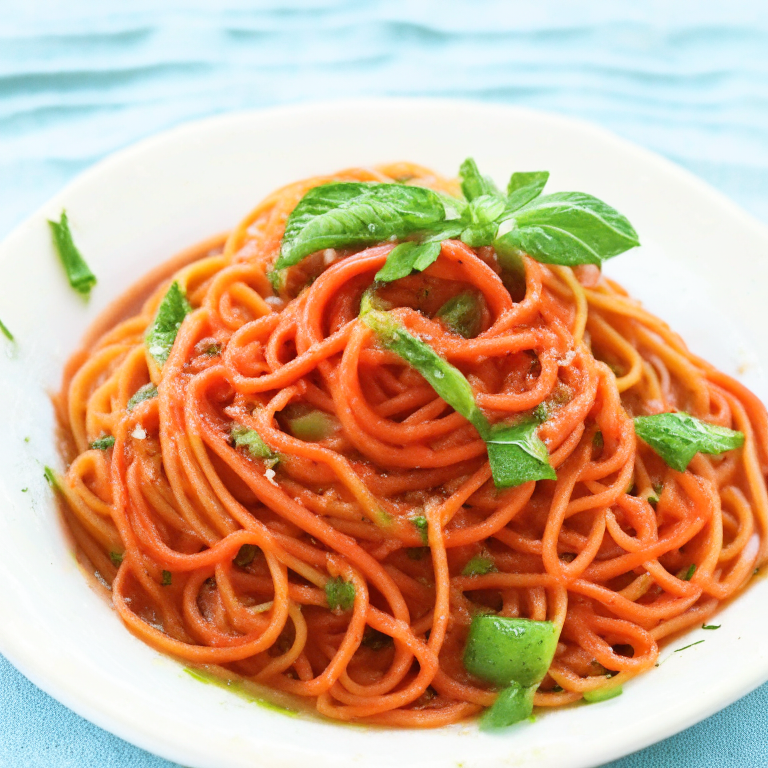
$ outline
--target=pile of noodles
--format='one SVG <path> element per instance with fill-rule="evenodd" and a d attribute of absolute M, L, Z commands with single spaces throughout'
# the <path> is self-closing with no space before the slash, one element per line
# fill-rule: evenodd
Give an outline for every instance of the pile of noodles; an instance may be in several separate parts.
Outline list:
<path fill-rule="evenodd" d="M 278 296 L 266 276 L 277 255 L 287 216 L 308 189 L 331 179 L 411 182 L 456 194 L 456 185 L 419 166 L 402 163 L 375 169 L 355 169 L 290 185 L 269 196 L 229 235 L 190 251 L 148 277 L 101 318 L 68 366 L 59 405 L 69 467 L 59 484 L 66 501 L 65 516 L 84 563 L 110 590 L 114 607 L 131 632 L 161 652 L 312 700 L 323 716 L 402 726 L 433 727 L 461 720 L 492 704 L 497 693 L 464 670 L 462 655 L 470 620 L 481 611 L 555 622 L 562 630 L 556 656 L 534 699 L 537 706 L 555 707 L 577 701 L 585 691 L 621 682 L 653 667 L 663 639 L 704 621 L 746 584 L 766 555 L 768 426 L 764 407 L 750 391 L 689 352 L 681 339 L 594 267 L 548 267 L 526 257 L 524 280 L 501 275 L 493 250 L 445 240 L 439 259 L 424 272 L 393 282 L 379 292 L 406 327 L 464 373 L 492 423 L 545 406 L 547 418 L 539 430 L 558 477 L 500 491 L 493 485 L 485 444 L 472 425 L 443 402 L 416 370 L 381 345 L 359 317 L 360 300 L 394 243 L 354 252 L 325 250 L 290 270 Z M 677 409 L 746 434 L 745 447 L 717 456 L 696 455 L 686 472 L 675 472 L 635 436 L 632 416 Z M 162 367 L 149 355 L 144 336 L 172 279 L 178 282 L 192 306 Z M 482 305 L 482 328 L 475 338 L 462 338 L 433 316 L 448 299 L 470 290 Z M 285 417 L 316 410 L 329 414 L 333 430 L 319 442 L 293 437 Z M 280 459 L 277 465 L 255 457 L 231 439 L 232 424 L 255 430 Z M 354 584 L 354 607 L 330 609 L 325 588 L 330 578 Z M 152 381 L 159 393 L 128 408 L 132 395 Z M 486 573 L 462 574 L 477 555 L 494 564 Z M 102 451 L 88 446 L 103 435 L 114 435 L 114 446 Z"/>

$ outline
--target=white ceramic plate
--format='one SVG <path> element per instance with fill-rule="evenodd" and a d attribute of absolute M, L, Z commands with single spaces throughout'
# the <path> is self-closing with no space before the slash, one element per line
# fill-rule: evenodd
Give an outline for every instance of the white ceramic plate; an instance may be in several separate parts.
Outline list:
<path fill-rule="evenodd" d="M 132 638 L 109 607 L 89 589 L 62 532 L 52 498 L 42 476 L 42 464 L 60 465 L 54 446 L 54 420 L 48 393 L 57 389 L 62 366 L 97 313 L 143 273 L 185 247 L 232 226 L 267 193 L 286 182 L 348 166 L 408 159 L 453 175 L 468 154 L 503 184 L 513 170 L 551 170 L 550 189 L 582 189 L 606 200 L 628 216 L 641 236 L 643 247 L 612 260 L 608 271 L 681 332 L 694 349 L 766 396 L 761 370 L 768 366 L 768 231 L 705 184 L 655 155 L 582 122 L 513 108 L 447 101 L 368 101 L 299 107 L 224 116 L 183 126 L 120 152 L 85 173 L 12 233 L 0 248 L 0 316 L 16 335 L 16 347 L 0 339 L 0 401 L 5 406 L 0 454 L 0 584 L 0 651 L 37 685 L 86 718 L 137 745 L 188 766 L 218 768 L 240 766 L 336 768 L 340 765 L 488 768 L 492 766 L 591 766 L 624 755 L 676 732 L 715 712 L 768 679 L 768 583 L 761 579 L 718 616 L 719 632 L 694 631 L 662 652 L 663 665 L 627 685 L 623 697 L 552 713 L 495 735 L 480 734 L 473 723 L 426 732 L 347 727 L 305 717 L 291 718 L 246 702 L 228 692 L 194 681 L 174 662 Z M 55 259 L 45 219 L 57 217 L 63 207 L 68 211 L 76 241 L 100 280 L 88 304 L 70 290 Z M 673 649 L 702 639 L 707 641 L 678 654 Z"/>

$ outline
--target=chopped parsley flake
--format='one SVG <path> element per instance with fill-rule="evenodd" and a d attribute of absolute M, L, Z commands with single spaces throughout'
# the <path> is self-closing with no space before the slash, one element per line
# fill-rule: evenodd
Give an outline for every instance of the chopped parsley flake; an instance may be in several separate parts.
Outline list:
<path fill-rule="evenodd" d="M 333 611 L 346 611 L 352 608 L 354 602 L 356 590 L 354 584 L 345 580 L 341 577 L 337 577 L 328 580 L 325 585 L 325 592 L 329 608 Z"/>
<path fill-rule="evenodd" d="M 106 450 L 114 446 L 115 442 L 115 437 L 110 435 L 103 435 L 103 436 L 95 440 L 88 446 L 92 449 L 102 450 Z"/>
<path fill-rule="evenodd" d="M 411 519 L 411 523 L 416 527 L 420 534 L 422 541 L 425 546 L 428 544 L 428 522 L 425 516 L 418 516 Z"/>
<path fill-rule="evenodd" d="M 484 555 L 476 555 L 467 562 L 462 571 L 462 575 L 467 576 L 479 576 L 498 571 L 492 558 Z"/>
<path fill-rule="evenodd" d="M 129 412 L 133 410 L 139 403 L 157 397 L 158 391 L 157 387 L 152 383 L 148 383 L 139 388 L 139 389 L 129 400 L 126 407 Z"/>

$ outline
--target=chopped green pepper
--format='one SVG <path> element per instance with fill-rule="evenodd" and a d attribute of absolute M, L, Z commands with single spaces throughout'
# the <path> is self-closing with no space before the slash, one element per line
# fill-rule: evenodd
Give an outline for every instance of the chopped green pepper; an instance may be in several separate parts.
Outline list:
<path fill-rule="evenodd" d="M 623 690 L 621 685 L 609 685 L 604 687 L 598 688 L 584 692 L 583 696 L 584 700 L 590 703 L 595 703 L 611 699 L 622 694 Z"/>
<path fill-rule="evenodd" d="M 537 685 L 526 687 L 514 682 L 499 693 L 498 697 L 494 704 L 483 713 L 479 726 L 481 730 L 491 730 L 509 726 L 527 718 L 532 714 L 533 706 L 533 699 Z"/>
<path fill-rule="evenodd" d="M 305 414 L 287 419 L 288 425 L 292 434 L 298 439 L 310 442 L 315 442 L 320 441 L 332 435 L 339 428 L 339 422 L 335 417 L 320 410 L 314 410 Z"/>
<path fill-rule="evenodd" d="M 471 673 L 498 686 L 509 686 L 513 681 L 524 687 L 536 685 L 542 680 L 549 667 L 555 652 L 559 635 L 559 628 L 551 622 L 489 615 L 480 615 L 473 618 L 464 655 L 464 666 Z"/>

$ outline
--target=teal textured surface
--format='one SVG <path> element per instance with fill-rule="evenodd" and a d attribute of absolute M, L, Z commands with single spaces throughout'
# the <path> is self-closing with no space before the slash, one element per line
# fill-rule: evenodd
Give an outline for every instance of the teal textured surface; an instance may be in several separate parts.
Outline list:
<path fill-rule="evenodd" d="M 355 96 L 458 96 L 526 106 L 588 119 L 678 162 L 715 186 L 763 221 L 768 223 L 768 4 L 755 0 L 616 3 L 612 0 L 513 2 L 506 0 L 268 0 L 163 0 L 68 0 L 0 1 L 0 238 L 83 169 L 115 150 L 187 120 L 232 110 Z M 0 656 L 0 768 L 171 768 L 172 764 L 133 747 L 80 718 L 37 689 Z M 768 686 L 764 686 L 707 721 L 643 751 L 610 764 L 612 768 L 637 768 L 648 765 L 711 768 L 768 766 Z"/>

